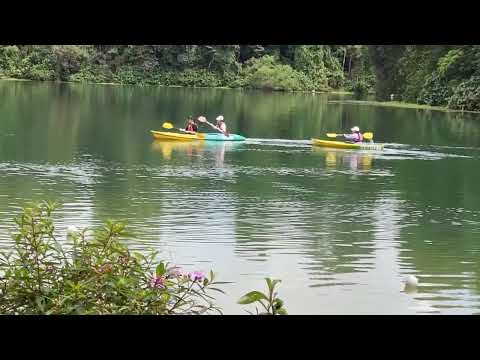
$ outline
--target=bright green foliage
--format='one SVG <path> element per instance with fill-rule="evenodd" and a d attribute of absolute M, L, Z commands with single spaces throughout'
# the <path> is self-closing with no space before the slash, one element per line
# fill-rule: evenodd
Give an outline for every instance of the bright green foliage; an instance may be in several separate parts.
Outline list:
<path fill-rule="evenodd" d="M 257 59 L 252 59 L 247 65 L 245 72 L 245 82 L 247 87 L 259 89 L 278 90 L 299 90 L 303 87 L 305 79 L 300 72 L 296 71 L 289 65 L 278 65 L 272 55 L 266 55 Z"/>

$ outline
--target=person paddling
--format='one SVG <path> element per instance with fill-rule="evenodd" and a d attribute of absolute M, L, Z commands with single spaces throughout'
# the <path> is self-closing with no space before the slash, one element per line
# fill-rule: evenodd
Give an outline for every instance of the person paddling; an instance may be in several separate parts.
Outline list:
<path fill-rule="evenodd" d="M 192 116 L 191 115 L 188 119 L 187 124 L 185 128 L 185 131 L 188 132 L 195 133 L 198 131 L 198 127 L 196 122 Z"/>
<path fill-rule="evenodd" d="M 226 123 L 225 123 L 223 115 L 221 115 L 216 118 L 217 125 L 216 123 L 216 129 L 221 132 L 228 137 L 229 136 L 229 132 L 228 134 Z"/>
<path fill-rule="evenodd" d="M 227 125 L 226 127 L 225 121 L 223 115 L 219 115 L 216 119 L 216 125 L 214 125 L 207 121 L 207 119 L 203 116 L 201 116 L 197 119 L 201 122 L 207 123 L 209 125 L 216 130 L 228 137 L 230 136 L 227 130 Z"/>
<path fill-rule="evenodd" d="M 343 137 L 347 140 L 354 143 L 362 143 L 363 141 L 363 136 L 360 132 L 360 130 L 358 126 L 354 126 L 351 130 L 352 133 L 350 134 L 343 134 Z"/>

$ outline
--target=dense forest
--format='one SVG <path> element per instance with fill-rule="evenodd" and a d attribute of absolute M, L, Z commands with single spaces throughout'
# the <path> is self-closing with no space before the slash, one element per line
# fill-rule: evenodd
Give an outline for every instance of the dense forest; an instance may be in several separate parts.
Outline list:
<path fill-rule="evenodd" d="M 480 46 L 474 45 L 18 45 L 14 46 L 0 46 L 0 75 L 6 77 L 39 80 L 175 86 L 251 88 L 275 90 L 324 91 L 335 89 L 349 90 L 361 95 L 374 90 L 378 100 L 388 100 L 393 93 L 395 100 L 467 110 L 480 110 Z"/>
<path fill-rule="evenodd" d="M 81 82 L 109 82 L 125 84 L 210 87 L 257 88 L 276 90 L 307 90 L 352 89 L 356 87 L 361 91 L 365 91 L 374 84 L 374 76 L 368 63 L 363 62 L 368 58 L 367 48 L 360 46 L 304 45 L 169 45 L 71 45 L 31 46 L 0 46 L 0 73 L 7 77 L 41 80 L 55 80 Z"/>

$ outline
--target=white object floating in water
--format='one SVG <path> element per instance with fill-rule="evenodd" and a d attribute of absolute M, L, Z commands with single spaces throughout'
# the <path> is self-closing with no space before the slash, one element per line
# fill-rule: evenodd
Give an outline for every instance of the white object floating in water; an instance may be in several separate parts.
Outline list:
<path fill-rule="evenodd" d="M 67 235 L 71 235 L 75 234 L 79 232 L 77 227 L 73 225 L 69 225 L 71 226 L 68 226 L 67 231 Z"/>
<path fill-rule="evenodd" d="M 418 285 L 418 278 L 413 275 L 409 275 L 406 279 L 405 283 L 406 287 L 413 288 L 417 287 Z"/>

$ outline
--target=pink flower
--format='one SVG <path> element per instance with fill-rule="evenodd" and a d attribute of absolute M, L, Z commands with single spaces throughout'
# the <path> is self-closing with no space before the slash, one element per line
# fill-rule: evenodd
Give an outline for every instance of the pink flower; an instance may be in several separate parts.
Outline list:
<path fill-rule="evenodd" d="M 194 271 L 193 273 L 189 273 L 188 275 L 191 280 L 194 281 L 203 281 L 205 277 L 205 275 L 200 271 Z"/>
<path fill-rule="evenodd" d="M 180 267 L 176 266 L 171 268 L 168 271 L 168 277 L 172 277 L 176 278 L 180 277 L 184 275 L 184 273 Z"/>
<path fill-rule="evenodd" d="M 151 280 L 150 285 L 155 288 L 164 288 L 165 286 L 165 281 L 166 281 L 165 277 L 161 276 L 163 277 L 153 277 Z"/>

